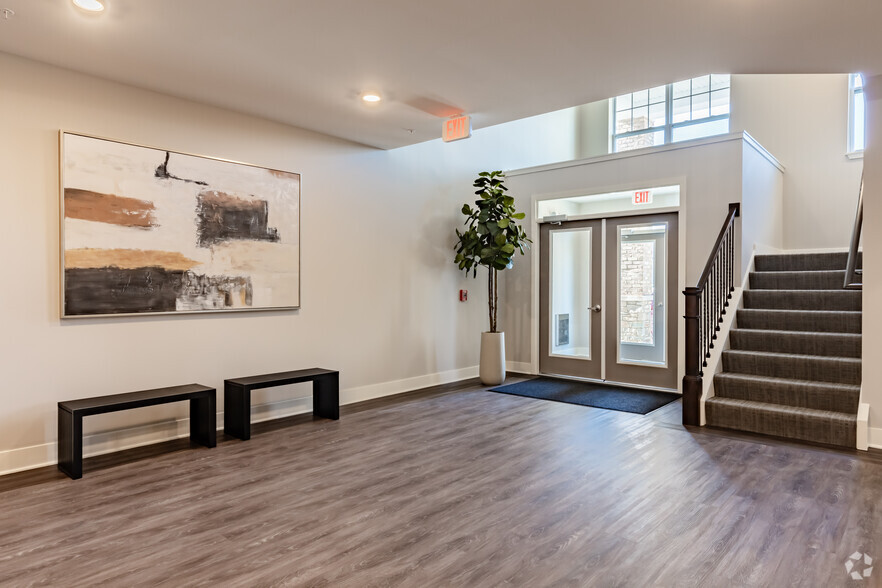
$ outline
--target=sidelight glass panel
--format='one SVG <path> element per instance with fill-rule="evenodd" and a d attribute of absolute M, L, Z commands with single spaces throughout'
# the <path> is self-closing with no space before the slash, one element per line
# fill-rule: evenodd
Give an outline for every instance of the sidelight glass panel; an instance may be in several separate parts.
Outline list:
<path fill-rule="evenodd" d="M 549 283 L 550 287 L 549 354 L 587 360 L 591 358 L 590 340 L 592 313 L 591 286 L 591 228 L 554 230 L 550 232 L 551 257 Z"/>
<path fill-rule="evenodd" d="M 618 268 L 617 308 L 618 338 L 618 362 L 645 365 L 665 366 L 666 360 L 665 312 L 667 227 L 666 223 L 623 225 L 618 228 L 617 262 Z"/>

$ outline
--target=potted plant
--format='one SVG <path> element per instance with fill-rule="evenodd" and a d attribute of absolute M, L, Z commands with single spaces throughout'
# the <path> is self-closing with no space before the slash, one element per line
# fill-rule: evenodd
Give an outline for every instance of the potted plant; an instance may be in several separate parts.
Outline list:
<path fill-rule="evenodd" d="M 460 269 L 476 278 L 478 266 L 488 267 L 489 331 L 482 333 L 479 372 L 481 382 L 485 385 L 499 385 L 505 380 L 504 332 L 497 332 L 498 288 L 498 272 L 512 267 L 514 254 L 519 251 L 523 255 L 531 242 L 524 229 L 515 222 L 524 218 L 525 214 L 516 212 L 513 197 L 506 194 L 507 189 L 503 182 L 505 177 L 502 171 L 480 172 L 473 185 L 479 198 L 475 202 L 475 207 L 464 204 L 461 211 L 466 217 L 465 231 L 456 230 L 457 239 L 455 261 Z"/>

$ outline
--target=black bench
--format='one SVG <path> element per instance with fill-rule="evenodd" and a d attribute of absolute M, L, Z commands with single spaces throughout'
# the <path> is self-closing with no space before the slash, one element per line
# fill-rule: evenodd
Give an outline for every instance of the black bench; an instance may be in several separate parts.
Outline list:
<path fill-rule="evenodd" d="M 163 388 L 62 402 L 58 402 L 58 468 L 72 478 L 77 479 L 82 477 L 83 416 L 87 416 L 186 400 L 190 400 L 190 440 L 208 447 L 216 447 L 216 390 L 199 384 L 190 384 Z"/>
<path fill-rule="evenodd" d="M 224 433 L 243 440 L 250 440 L 251 432 L 250 406 L 252 390 L 310 381 L 313 381 L 313 414 L 324 418 L 339 419 L 339 372 L 320 368 L 310 368 L 301 370 L 230 379 L 224 381 Z"/>

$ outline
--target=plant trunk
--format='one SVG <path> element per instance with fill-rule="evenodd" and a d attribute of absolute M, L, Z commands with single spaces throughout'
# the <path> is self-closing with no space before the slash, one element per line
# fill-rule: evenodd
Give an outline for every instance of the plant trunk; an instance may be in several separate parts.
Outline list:
<path fill-rule="evenodd" d="M 497 319 L 498 297 L 498 276 L 496 268 L 488 268 L 489 272 L 488 281 L 488 296 L 489 316 L 490 328 L 489 332 L 493 333 L 497 333 Z"/>

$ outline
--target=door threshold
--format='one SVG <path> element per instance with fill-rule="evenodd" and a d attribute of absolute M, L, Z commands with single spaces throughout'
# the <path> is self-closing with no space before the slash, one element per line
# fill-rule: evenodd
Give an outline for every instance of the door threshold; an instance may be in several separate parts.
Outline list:
<path fill-rule="evenodd" d="M 675 388 L 668 388 L 643 385 L 599 379 L 580 377 L 568 375 L 542 372 L 539 372 L 538 376 L 544 376 L 584 382 L 590 382 L 607 385 L 642 390 L 665 392 L 680 394 L 679 390 Z"/>

